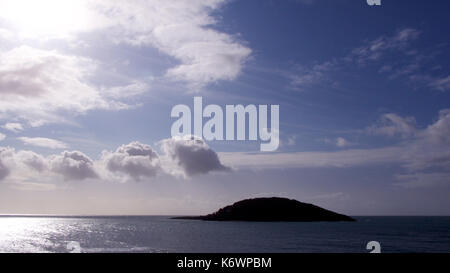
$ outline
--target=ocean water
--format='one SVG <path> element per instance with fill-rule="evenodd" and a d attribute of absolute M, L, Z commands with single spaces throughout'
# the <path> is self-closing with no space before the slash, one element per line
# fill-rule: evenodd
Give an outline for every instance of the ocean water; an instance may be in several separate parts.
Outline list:
<path fill-rule="evenodd" d="M 191 220 L 176 220 L 163 216 L 85 217 L 30 217 L 0 216 L 0 252 L 144 252 L 148 253 L 157 252 L 169 253 L 192 252 L 308 252 L 329 252 L 333 253 L 350 252 L 368 252 L 365 247 L 369 241 L 378 241 L 381 245 L 381 252 L 450 252 L 450 217 L 355 217 L 358 222 L 320 223 L 287 223 L 283 222 L 267 223 L 243 222 L 211 222 Z"/>

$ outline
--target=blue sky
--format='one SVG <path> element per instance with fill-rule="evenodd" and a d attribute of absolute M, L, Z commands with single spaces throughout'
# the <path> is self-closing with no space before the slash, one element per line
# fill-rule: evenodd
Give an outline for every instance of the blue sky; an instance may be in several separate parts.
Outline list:
<path fill-rule="evenodd" d="M 59 2 L 54 0 L 43 0 L 33 4 L 21 1 L 2 1 L 0 11 L 0 213 L 111 214 L 190 214 L 207 213 L 233 201 L 256 196 L 285 196 L 353 215 L 448 215 L 450 211 L 448 196 L 450 189 L 450 95 L 449 38 L 445 28 L 450 22 L 448 1 L 382 1 L 382 6 L 368 6 L 364 0 L 215 1 L 113 1 L 91 0 Z M 170 129 L 175 119 L 170 117 L 171 108 L 179 103 L 193 106 L 193 96 L 202 96 L 205 104 L 280 105 L 280 147 L 275 153 L 259 152 L 259 141 L 194 141 L 171 138 Z"/>

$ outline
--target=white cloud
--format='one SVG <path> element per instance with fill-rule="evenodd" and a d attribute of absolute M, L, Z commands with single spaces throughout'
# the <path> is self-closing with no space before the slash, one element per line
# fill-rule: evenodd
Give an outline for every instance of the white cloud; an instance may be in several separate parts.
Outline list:
<path fill-rule="evenodd" d="M 246 46 L 235 36 L 218 31 L 213 26 L 218 22 L 212 14 L 225 4 L 227 0 L 192 0 L 188 1 L 178 0 L 169 1 L 161 0 L 132 0 L 128 1 L 110 0 L 76 0 L 66 1 L 62 4 L 55 0 L 43 0 L 38 3 L 29 3 L 24 0 L 8 0 L 0 2 L 0 16 L 16 28 L 18 32 L 28 38 L 40 39 L 59 38 L 73 38 L 82 39 L 76 34 L 97 31 L 106 31 L 113 42 L 122 43 L 138 46 L 151 46 L 174 58 L 178 64 L 167 71 L 166 75 L 168 79 L 179 80 L 187 82 L 190 88 L 195 91 L 210 83 L 222 80 L 234 80 L 239 74 L 243 65 L 251 53 L 250 49 Z M 10 37 L 6 29 L 1 36 Z M 22 8 L 26 4 L 28 8 Z"/>
<path fill-rule="evenodd" d="M 9 147 L 0 147 L 0 181 L 4 180 L 8 178 L 14 181 L 20 181 L 24 182 L 29 179 L 36 180 L 40 179 L 35 177 L 36 173 L 34 172 L 43 173 L 47 168 L 47 163 L 46 159 L 42 156 L 30 151 L 17 151 L 13 148 Z"/>
<path fill-rule="evenodd" d="M 299 168 L 311 168 L 334 167 L 342 168 L 375 164 L 386 164 L 398 162 L 404 162 L 405 158 L 402 155 L 404 151 L 401 147 L 389 147 L 388 148 L 372 149 L 355 149 L 333 152 L 305 152 L 283 153 L 255 153 L 233 152 L 223 152 L 219 153 L 220 160 L 226 165 L 238 168 L 272 169 Z"/>
<path fill-rule="evenodd" d="M 222 164 L 216 152 L 211 149 L 202 139 L 194 136 L 186 136 L 184 137 L 174 137 L 170 139 L 165 139 L 160 142 L 162 149 L 166 156 L 180 167 L 184 176 L 191 176 L 208 173 L 214 171 L 229 171 L 229 168 Z M 169 170 L 169 172 L 176 172 L 176 170 Z"/>
<path fill-rule="evenodd" d="M 144 93 L 150 89 L 150 87 L 147 83 L 139 81 L 135 81 L 125 86 L 118 86 L 110 88 L 105 88 L 102 92 L 105 96 L 117 99 L 136 96 L 140 95 Z"/>
<path fill-rule="evenodd" d="M 15 153 L 16 163 L 21 164 L 23 164 L 31 169 L 36 171 L 39 172 L 43 172 L 47 170 L 48 170 L 48 163 L 47 159 L 40 155 L 31 151 L 19 151 Z"/>
<path fill-rule="evenodd" d="M 54 51 L 45 51 L 26 46 L 22 46 L 0 54 L 0 113 L 29 121 L 31 125 L 41 125 L 46 122 L 60 121 L 64 120 L 59 113 L 66 110 L 71 113 L 80 114 L 92 109 L 105 109 L 118 108 L 118 105 L 110 101 L 106 101 L 96 89 L 87 83 L 86 77 L 90 75 L 95 67 L 95 62 L 85 58 L 63 55 Z"/>
<path fill-rule="evenodd" d="M 4 125 L 1 127 L 12 132 L 17 133 L 21 131 L 23 131 L 24 128 L 23 128 L 22 124 L 18 123 L 8 123 Z"/>
<path fill-rule="evenodd" d="M 405 48 L 411 41 L 415 40 L 419 37 L 420 33 L 419 31 L 411 28 L 406 28 L 398 31 L 395 35 L 388 37 L 383 36 L 371 41 L 367 42 L 362 46 L 354 49 L 348 57 L 347 55 L 347 60 L 351 60 L 360 64 L 364 64 L 369 61 L 374 61 L 379 59 L 387 52 L 391 50 L 401 50 Z"/>
<path fill-rule="evenodd" d="M 165 72 L 165 79 L 186 82 L 188 91 L 197 91 L 207 84 L 222 80 L 233 80 L 238 76 L 251 52 L 249 48 L 241 43 L 237 37 L 215 30 L 214 26 L 217 22 L 212 14 L 225 4 L 226 0 L 163 1 L 159 0 L 146 1 L 142 0 L 123 1 L 107 0 L 87 0 L 67 1 L 64 5 L 54 0 L 44 0 L 32 5 L 24 0 L 0 2 L 0 16 L 6 23 L 0 34 L 3 39 L 14 39 L 16 46 L 25 40 L 9 35 L 13 31 L 21 34 L 32 33 L 38 34 L 25 37 L 32 40 L 58 38 L 71 44 L 74 40 L 85 43 L 81 34 L 99 31 L 112 39 L 108 42 L 122 43 L 142 47 L 153 47 L 174 58 L 174 65 Z M 35 127 L 52 122 L 69 122 L 72 115 L 82 114 L 95 109 L 123 109 L 129 107 L 124 102 L 116 100 L 141 94 L 149 89 L 147 84 L 137 79 L 125 86 L 98 88 L 88 80 L 96 74 L 100 64 L 89 58 L 64 54 L 56 51 L 39 49 L 28 46 L 19 46 L 13 49 L 10 45 L 8 50 L 0 50 L 0 116 L 4 119 L 11 118 L 22 120 Z M 22 9 L 25 4 L 30 8 Z"/>
<path fill-rule="evenodd" d="M 440 112 L 439 119 L 435 122 L 424 129 L 417 132 L 416 136 L 408 147 L 410 158 L 406 165 L 406 166 L 410 172 L 422 171 L 427 169 L 440 170 L 440 171 L 444 170 L 450 172 L 450 109 L 446 109 L 441 111 Z"/>
<path fill-rule="evenodd" d="M 172 79 L 186 81 L 192 90 L 198 90 L 207 84 L 221 80 L 234 80 L 240 72 L 244 63 L 252 51 L 242 44 L 233 36 L 213 29 L 212 26 L 217 22 L 211 13 L 221 7 L 227 1 L 221 0 L 166 1 L 162 0 L 145 1 L 141 0 L 121 1 L 97 1 L 96 9 L 99 14 L 108 18 L 111 25 L 115 27 L 113 39 L 119 42 L 125 42 L 133 45 L 154 47 L 174 58 L 181 63 L 167 71 L 167 76 Z"/>
<path fill-rule="evenodd" d="M 353 144 L 344 138 L 340 137 L 339 136 L 336 140 L 336 146 L 342 148 L 347 147 L 352 145 Z"/>
<path fill-rule="evenodd" d="M 3 141 L 6 137 L 7 136 L 1 133 L 0 134 L 0 141 Z"/>
<path fill-rule="evenodd" d="M 20 137 L 17 139 L 21 140 L 24 144 L 34 146 L 47 148 L 54 149 L 64 149 L 68 147 L 65 143 L 58 140 L 47 138 L 38 137 L 34 138 L 26 137 Z"/>
<path fill-rule="evenodd" d="M 414 117 L 402 117 L 393 113 L 383 114 L 378 123 L 378 124 L 371 126 L 366 129 L 368 133 L 382 135 L 391 137 L 398 136 L 405 138 L 413 136 L 416 132 L 416 122 Z"/>
<path fill-rule="evenodd" d="M 336 62 L 324 62 L 326 63 L 316 64 L 311 67 L 305 67 L 303 66 L 297 67 L 295 72 L 288 77 L 291 79 L 291 86 L 302 91 L 303 91 L 307 88 L 311 87 L 318 84 L 327 84 L 331 82 L 329 78 L 326 73 L 330 71 L 335 68 Z"/>
<path fill-rule="evenodd" d="M 72 151 L 70 152 L 66 151 L 59 155 L 52 155 L 49 159 L 49 163 L 51 171 L 61 175 L 67 180 L 82 180 L 90 178 L 98 178 L 98 175 L 94 167 L 94 162 L 87 156 L 81 152 L 77 151 Z"/>
<path fill-rule="evenodd" d="M 448 77 L 438 78 L 434 78 L 430 81 L 429 85 L 433 88 L 440 91 L 445 91 L 450 90 L 450 76 L 446 76 Z"/>
<path fill-rule="evenodd" d="M 444 92 L 450 90 L 450 76 L 438 77 L 425 74 L 416 73 L 416 74 L 409 75 L 408 79 L 416 85 L 422 85 L 431 88 L 431 89 Z"/>

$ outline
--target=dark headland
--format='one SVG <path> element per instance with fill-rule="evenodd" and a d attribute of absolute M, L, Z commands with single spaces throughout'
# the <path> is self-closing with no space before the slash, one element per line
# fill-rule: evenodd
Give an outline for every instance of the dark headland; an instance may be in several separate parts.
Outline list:
<path fill-rule="evenodd" d="M 336 213 L 311 204 L 299 202 L 300 201 L 284 198 L 273 197 L 269 198 L 262 198 L 246 199 L 220 209 L 217 212 L 203 216 L 194 216 L 174 217 L 174 219 L 204 220 L 209 221 L 235 221 L 274 222 L 278 221 L 293 222 L 340 221 L 355 221 L 354 219 L 348 216 Z"/>

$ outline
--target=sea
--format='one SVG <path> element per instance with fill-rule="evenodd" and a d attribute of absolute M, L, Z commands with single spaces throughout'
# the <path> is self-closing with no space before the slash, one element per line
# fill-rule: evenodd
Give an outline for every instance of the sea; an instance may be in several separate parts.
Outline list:
<path fill-rule="evenodd" d="M 58 252 L 109 253 L 113 252 L 170 253 L 332 253 L 360 253 L 371 252 L 367 248 L 369 242 L 375 241 L 379 245 L 381 253 L 431 253 L 450 252 L 450 217 L 354 217 L 357 222 L 214 222 L 194 220 L 177 220 L 167 216 L 93 216 L 89 217 L 57 216 L 0 216 L 0 253 L 17 252 Z"/>

